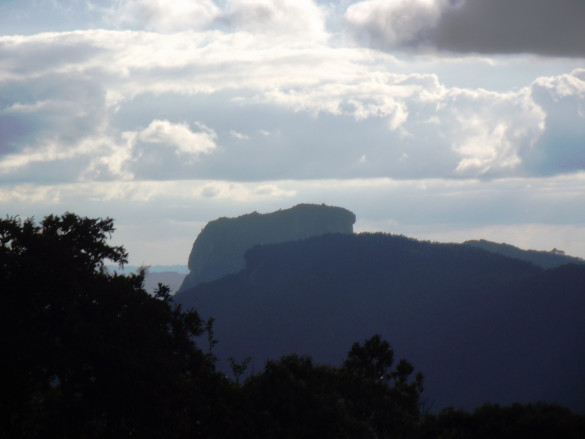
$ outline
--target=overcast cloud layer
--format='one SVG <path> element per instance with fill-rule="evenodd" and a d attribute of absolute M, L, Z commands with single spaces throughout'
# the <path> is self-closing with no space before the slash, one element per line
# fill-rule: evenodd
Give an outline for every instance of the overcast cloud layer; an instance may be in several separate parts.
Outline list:
<path fill-rule="evenodd" d="M 585 29 L 585 4 L 580 1 L 410 0 L 317 2 L 310 0 L 197 0 L 59 1 L 45 2 L 26 0 L 0 4 L 0 209 L 7 214 L 42 215 L 70 210 L 89 215 L 112 216 L 118 220 L 120 240 L 127 244 L 137 263 L 167 264 L 185 263 L 192 242 L 202 224 L 217 217 L 289 207 L 301 201 L 342 205 L 357 213 L 359 230 L 387 230 L 440 240 L 487 237 L 545 250 L 554 245 L 585 258 Z"/>

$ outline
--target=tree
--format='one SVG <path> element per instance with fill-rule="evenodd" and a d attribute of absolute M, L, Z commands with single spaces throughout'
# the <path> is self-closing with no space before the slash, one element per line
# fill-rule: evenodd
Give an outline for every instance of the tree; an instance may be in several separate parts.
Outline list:
<path fill-rule="evenodd" d="M 377 334 L 362 344 L 354 343 L 343 365 L 339 367 L 315 365 L 310 357 L 294 355 L 283 356 L 279 361 L 268 361 L 262 373 L 248 378 L 244 384 L 243 391 L 253 409 L 252 414 L 255 418 L 253 425 L 262 426 L 262 430 L 251 428 L 249 437 L 310 438 L 366 438 L 413 437 L 419 423 L 419 398 L 422 391 L 422 375 L 418 374 L 411 380 L 412 366 L 402 359 L 392 370 L 394 354 L 388 343 Z"/>
<path fill-rule="evenodd" d="M 383 340 L 380 335 L 375 335 L 361 345 L 355 342 L 350 350 L 341 370 L 342 376 L 342 394 L 353 414 L 367 424 L 372 436 L 376 438 L 401 437 L 411 437 L 416 429 L 420 419 L 420 396 L 423 390 L 423 375 L 419 372 L 411 379 L 414 368 L 407 360 L 400 360 L 394 369 L 394 353 L 387 341 Z"/>
<path fill-rule="evenodd" d="M 192 339 L 205 331 L 205 325 L 195 312 L 185 312 L 172 304 L 168 289 L 161 285 L 153 297 L 143 289 L 144 271 L 128 276 L 109 273 L 105 266 L 107 260 L 121 266 L 127 262 L 127 253 L 123 247 L 107 244 L 114 230 L 113 220 L 82 218 L 70 212 L 60 216 L 47 216 L 38 226 L 33 220 L 10 217 L 0 221 L 0 336 L 3 354 L 0 372 L 4 382 L 0 398 L 0 415 L 4 437 L 54 437 L 71 438 L 136 435 L 143 437 L 193 437 L 204 436 L 212 421 L 218 417 L 213 404 L 224 379 L 215 372 L 210 357 L 195 346 Z"/>
<path fill-rule="evenodd" d="M 338 368 L 324 365 L 315 365 L 310 357 L 293 354 L 282 357 L 279 361 L 268 361 L 263 372 L 247 379 L 243 387 L 243 391 L 251 410 L 250 424 L 247 425 L 247 437 L 264 438 L 288 438 L 292 439 L 309 438 L 352 438 L 369 438 L 367 426 L 348 411 L 341 395 Z"/>

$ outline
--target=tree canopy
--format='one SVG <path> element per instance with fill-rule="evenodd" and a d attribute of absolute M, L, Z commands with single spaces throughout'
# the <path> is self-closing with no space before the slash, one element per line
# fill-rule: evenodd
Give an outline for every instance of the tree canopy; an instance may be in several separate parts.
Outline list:
<path fill-rule="evenodd" d="M 67 213 L 62 216 L 48 216 L 37 226 L 32 219 L 8 218 L 0 221 L 0 307 L 2 314 L 0 331 L 3 349 L 2 376 L 7 379 L 1 393 L 0 410 L 6 437 L 103 437 L 109 434 L 160 437 L 164 434 L 175 438 L 184 433 L 198 435 L 202 433 L 210 383 L 219 379 L 209 358 L 193 344 L 192 337 L 203 333 L 205 325 L 195 312 L 185 312 L 173 305 L 167 288 L 161 285 L 153 296 L 142 288 L 144 272 L 123 277 L 104 268 L 106 259 L 121 265 L 127 262 L 127 253 L 122 246 L 109 246 L 108 241 L 114 229 L 112 219 L 88 219 Z"/>

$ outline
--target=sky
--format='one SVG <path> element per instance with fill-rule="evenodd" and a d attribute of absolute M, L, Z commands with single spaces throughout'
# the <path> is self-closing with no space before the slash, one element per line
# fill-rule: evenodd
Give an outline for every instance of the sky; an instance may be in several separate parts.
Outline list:
<path fill-rule="evenodd" d="M 112 242 L 125 244 L 132 265 L 185 265 L 194 239 L 209 220 L 253 212 L 269 212 L 302 203 L 321 203 L 345 207 L 357 215 L 354 231 L 382 231 L 445 243 L 481 238 L 539 250 L 559 249 L 585 259 L 585 1 L 577 0 L 193 0 L 0 0 L 0 215 L 40 218 L 69 211 L 84 216 L 113 218 L 117 227 Z"/>

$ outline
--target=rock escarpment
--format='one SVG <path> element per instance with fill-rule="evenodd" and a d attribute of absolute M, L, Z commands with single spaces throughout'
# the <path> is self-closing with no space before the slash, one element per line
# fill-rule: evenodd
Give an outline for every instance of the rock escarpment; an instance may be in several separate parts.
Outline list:
<path fill-rule="evenodd" d="M 244 253 L 256 245 L 278 243 L 297 240 L 329 233 L 352 234 L 355 214 L 344 208 L 323 205 L 301 204 L 291 208 L 266 214 L 252 213 L 235 218 L 222 218 L 209 222 L 195 240 L 188 262 L 190 272 L 185 279 L 179 291 L 184 291 L 197 285 L 202 282 L 208 282 L 239 271 L 245 267 Z"/>

